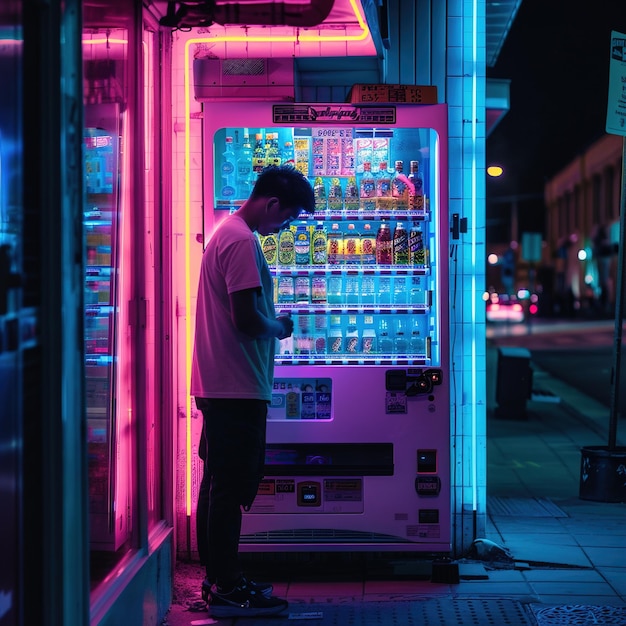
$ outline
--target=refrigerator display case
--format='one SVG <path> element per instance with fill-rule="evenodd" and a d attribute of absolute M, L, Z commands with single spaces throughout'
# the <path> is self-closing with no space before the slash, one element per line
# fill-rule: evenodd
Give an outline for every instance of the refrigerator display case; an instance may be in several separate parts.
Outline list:
<path fill-rule="evenodd" d="M 450 430 L 448 346 L 447 185 L 447 106 L 318 104 L 212 103 L 204 119 L 205 171 L 205 239 L 224 216 L 237 209 L 249 194 L 258 173 L 266 165 L 290 163 L 308 177 L 316 196 L 316 213 L 299 217 L 287 230 L 258 239 L 273 274 L 277 314 L 287 312 L 294 318 L 294 336 L 277 343 L 274 392 L 268 416 L 265 478 L 251 510 L 243 516 L 241 549 L 254 551 L 320 549 L 450 551 Z"/>
<path fill-rule="evenodd" d="M 120 321 L 120 245 L 122 217 L 119 186 L 120 140 L 119 108 L 117 104 L 102 104 L 85 107 L 84 165 L 86 200 L 83 224 L 86 244 L 84 300 L 85 304 L 85 359 L 90 537 L 92 549 L 115 552 L 129 537 L 128 486 L 120 466 L 121 447 L 125 445 L 119 418 L 120 405 L 118 401 Z"/>

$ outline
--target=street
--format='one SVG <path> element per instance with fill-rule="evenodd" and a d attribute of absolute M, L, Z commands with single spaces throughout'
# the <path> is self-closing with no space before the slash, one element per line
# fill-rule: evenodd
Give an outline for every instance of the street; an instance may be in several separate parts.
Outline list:
<path fill-rule="evenodd" d="M 607 407 L 607 417 L 610 405 L 611 383 L 611 373 L 614 363 L 614 321 L 608 320 L 600 321 L 533 320 L 532 325 L 520 324 L 490 324 L 487 329 L 487 339 L 497 346 L 512 346 L 523 347 L 531 351 L 531 364 L 585 393 Z M 626 417 L 626 357 L 624 343 L 625 332 L 622 340 L 621 353 L 621 370 L 619 392 L 619 414 Z"/>

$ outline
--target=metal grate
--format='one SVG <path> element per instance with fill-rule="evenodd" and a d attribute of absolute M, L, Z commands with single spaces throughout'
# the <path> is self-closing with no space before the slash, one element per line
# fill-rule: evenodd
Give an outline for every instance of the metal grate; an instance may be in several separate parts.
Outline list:
<path fill-rule="evenodd" d="M 237 619 L 236 626 L 289 626 L 297 624 L 312 626 L 317 623 L 326 626 L 534 626 L 535 622 L 518 601 L 504 599 L 417 599 L 411 602 L 367 602 L 356 605 L 348 604 L 304 604 L 290 603 L 288 621 L 281 617 L 275 619 L 259 618 Z"/>
<path fill-rule="evenodd" d="M 626 607 L 583 605 L 564 605 L 550 606 L 531 604 L 530 606 L 537 620 L 538 626 L 624 626 L 626 622 Z"/>
<path fill-rule="evenodd" d="M 376 543 L 382 544 L 397 543 L 409 543 L 406 539 L 396 536 L 378 533 L 337 529 L 286 529 L 284 530 L 267 531 L 242 535 L 240 541 L 244 543 L 347 543 L 367 544 Z"/>
<path fill-rule="evenodd" d="M 222 61 L 222 75 L 227 76 L 263 76 L 266 72 L 266 64 L 264 59 L 226 59 Z"/>

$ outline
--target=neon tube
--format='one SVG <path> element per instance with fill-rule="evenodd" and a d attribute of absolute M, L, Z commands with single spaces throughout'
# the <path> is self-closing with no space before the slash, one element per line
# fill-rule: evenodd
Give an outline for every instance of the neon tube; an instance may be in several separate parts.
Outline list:
<path fill-rule="evenodd" d="M 186 345 L 185 371 L 186 407 L 186 465 L 185 488 L 186 512 L 187 516 L 191 516 L 192 507 L 191 494 L 191 399 L 189 386 L 191 375 L 191 366 L 193 346 L 193 337 L 191 325 L 191 296 L 190 273 L 191 262 L 190 257 L 191 218 L 190 213 L 190 100 L 191 83 L 190 78 L 190 47 L 195 44 L 205 43 L 234 42 L 306 42 L 361 41 L 367 38 L 370 33 L 369 29 L 357 6 L 356 0 L 349 0 L 361 32 L 355 35 L 332 35 L 324 36 L 320 34 L 310 35 L 305 34 L 277 36 L 259 36 L 229 35 L 214 37 L 204 37 L 189 39 L 185 44 L 184 73 L 185 111 L 185 192 L 184 196 L 185 208 L 185 302 L 186 316 L 185 323 Z"/>

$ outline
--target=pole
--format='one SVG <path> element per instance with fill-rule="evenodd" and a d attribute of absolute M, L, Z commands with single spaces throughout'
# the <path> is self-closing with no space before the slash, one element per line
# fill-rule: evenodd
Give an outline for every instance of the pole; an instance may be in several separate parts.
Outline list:
<path fill-rule="evenodd" d="M 623 137 L 621 183 L 620 216 L 620 224 L 618 250 L 618 264 L 617 269 L 616 292 L 615 321 L 613 363 L 611 375 L 611 394 L 608 447 L 610 452 L 616 449 L 619 392 L 620 380 L 622 332 L 624 312 L 624 283 L 626 255 L 624 249 L 626 245 L 626 136 Z"/>

